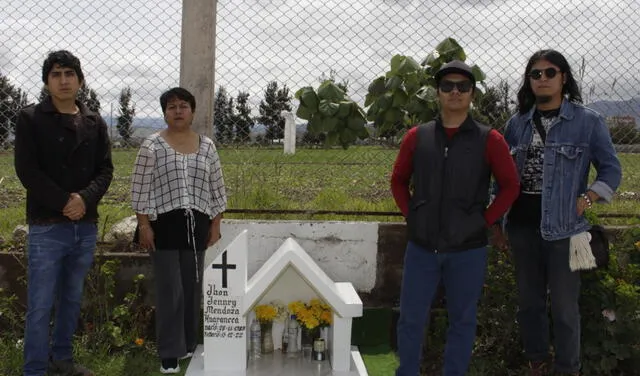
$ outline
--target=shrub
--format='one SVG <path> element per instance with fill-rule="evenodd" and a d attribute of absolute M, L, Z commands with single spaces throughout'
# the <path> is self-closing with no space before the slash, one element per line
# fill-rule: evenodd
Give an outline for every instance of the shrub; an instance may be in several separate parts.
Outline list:
<path fill-rule="evenodd" d="M 640 133 L 637 129 L 634 124 L 618 124 L 610 127 L 609 130 L 614 144 L 636 144 L 640 143 Z"/>
<path fill-rule="evenodd" d="M 610 262 L 608 269 L 583 273 L 583 281 L 581 301 L 582 327 L 582 372 L 587 375 L 640 375 L 640 265 L 638 259 L 640 244 L 640 229 L 636 228 L 625 232 L 613 243 Z"/>

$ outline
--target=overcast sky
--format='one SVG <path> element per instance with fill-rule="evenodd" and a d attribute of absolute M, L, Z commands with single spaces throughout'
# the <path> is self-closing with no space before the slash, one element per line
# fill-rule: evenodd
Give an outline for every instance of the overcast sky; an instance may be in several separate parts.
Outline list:
<path fill-rule="evenodd" d="M 527 59 L 535 51 L 542 48 L 554 48 L 564 52 L 576 72 L 584 56 L 586 62 L 585 85 L 595 87 L 590 99 L 627 99 L 640 96 L 640 0 L 520 0 L 502 1 L 480 0 L 440 2 L 429 1 L 353 0 L 334 1 L 278 0 L 218 0 L 216 84 L 225 86 L 234 96 L 241 90 L 250 92 L 252 103 L 258 104 L 268 82 L 274 80 L 287 85 L 293 92 L 306 85 L 317 86 L 320 75 L 334 69 L 339 80 L 348 80 L 351 97 L 363 106 L 367 85 L 388 70 L 390 58 L 396 54 L 410 55 L 420 62 L 444 38 L 453 37 L 463 46 L 468 55 L 467 62 L 478 65 L 487 73 L 489 85 L 506 79 L 515 91 L 520 82 Z M 139 116 L 162 116 L 157 99 L 162 91 L 179 83 L 181 1 L 171 0 L 86 1 L 72 0 L 0 0 L 0 71 L 35 99 L 41 87 L 41 65 L 48 51 L 67 48 L 81 58 L 87 83 L 98 92 L 104 114 L 108 116 L 112 102 L 115 116 L 120 89 L 131 86 Z"/>

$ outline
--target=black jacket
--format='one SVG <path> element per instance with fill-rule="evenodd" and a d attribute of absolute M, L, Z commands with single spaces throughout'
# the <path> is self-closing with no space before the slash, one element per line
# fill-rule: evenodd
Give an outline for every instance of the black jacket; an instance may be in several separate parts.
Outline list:
<path fill-rule="evenodd" d="M 27 223 L 32 224 L 43 224 L 71 221 L 61 213 L 71 194 L 77 192 L 83 197 L 86 207 L 86 215 L 80 220 L 96 222 L 98 217 L 97 208 L 98 203 L 108 189 L 113 176 L 113 168 L 110 143 L 105 122 L 98 114 L 92 112 L 80 102 L 76 104 L 81 109 L 76 127 L 71 120 L 73 115 L 62 114 L 57 111 L 50 97 L 40 103 L 23 109 L 20 113 L 15 132 L 15 167 L 17 175 L 27 191 Z"/>
<path fill-rule="evenodd" d="M 413 158 L 413 194 L 410 201 L 407 225 L 409 239 L 431 251 L 445 252 L 465 250 L 487 246 L 486 223 L 484 217 L 484 212 L 488 203 L 491 171 L 485 157 L 485 151 L 490 128 L 476 122 L 469 116 L 463 123 L 456 134 L 449 140 L 440 121 L 432 121 L 418 128 L 416 149 Z"/>

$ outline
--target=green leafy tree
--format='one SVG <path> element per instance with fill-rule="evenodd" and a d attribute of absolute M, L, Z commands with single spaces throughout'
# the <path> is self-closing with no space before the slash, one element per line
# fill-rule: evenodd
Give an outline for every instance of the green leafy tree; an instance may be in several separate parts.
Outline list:
<path fill-rule="evenodd" d="M 132 95 L 130 87 L 122 89 L 119 100 L 119 115 L 117 119 L 117 130 L 125 144 L 129 144 L 133 131 L 133 120 L 135 116 L 135 105 L 131 102 Z"/>
<path fill-rule="evenodd" d="M 259 108 L 260 115 L 258 119 L 259 122 L 265 125 L 266 129 L 266 133 L 265 138 L 268 140 L 280 139 L 284 138 L 284 131 L 285 121 L 281 114 L 282 111 L 292 111 L 290 92 L 286 85 L 279 89 L 276 81 L 271 81 L 265 90 L 264 100 L 261 101 Z"/>
<path fill-rule="evenodd" d="M 376 78 L 369 86 L 364 107 L 368 107 L 367 120 L 373 121 L 376 128 L 378 137 L 389 138 L 393 139 L 413 125 L 431 120 L 438 114 L 438 103 L 436 85 L 434 74 L 445 64 L 453 60 L 466 61 L 466 54 L 457 41 L 451 38 L 447 38 L 435 47 L 437 48 L 423 60 L 422 64 L 418 64 L 412 57 L 397 55 L 391 59 L 390 70 L 383 76 Z M 486 77 L 479 67 L 474 65 L 472 69 L 476 81 L 482 83 Z"/>
<path fill-rule="evenodd" d="M 251 116 L 251 110 L 248 103 L 249 93 L 245 92 L 240 92 L 236 98 L 235 108 L 237 112 L 235 115 L 235 126 L 236 142 L 241 143 L 247 143 L 250 138 L 250 133 L 255 121 Z"/>
<path fill-rule="evenodd" d="M 225 87 L 220 86 L 216 94 L 214 101 L 214 128 L 217 142 L 224 144 L 231 142 L 233 133 L 233 98 L 230 98 Z"/>
<path fill-rule="evenodd" d="M 482 123 L 501 131 L 510 117 L 515 111 L 515 103 L 511 97 L 510 93 L 510 89 L 506 81 L 502 81 L 496 86 L 491 86 L 486 88 L 484 92 L 477 92 L 474 101 L 474 106 L 472 112 L 474 118 Z"/>
<path fill-rule="evenodd" d="M 0 148 L 3 148 L 8 141 L 10 135 L 14 132 L 20 110 L 29 104 L 26 93 L 12 85 L 7 77 L 1 74 L 0 75 Z"/>
<path fill-rule="evenodd" d="M 84 83 L 83 83 L 77 95 L 77 100 L 82 103 L 86 106 L 92 111 L 99 114 L 101 109 L 101 104 L 98 98 L 97 92 Z M 48 95 L 49 97 L 49 92 L 47 88 L 43 87 L 40 92 L 39 101 L 43 101 Z"/>
<path fill-rule="evenodd" d="M 337 73 L 334 69 L 330 69 L 330 71 L 328 75 L 324 73 L 322 73 L 318 80 L 320 84 L 325 83 L 323 82 L 328 81 L 332 82 L 347 94 L 348 92 L 348 88 L 349 82 L 348 80 L 344 80 L 341 82 L 337 82 Z"/>
<path fill-rule="evenodd" d="M 313 143 L 319 142 L 322 134 L 326 146 L 338 144 L 345 148 L 355 143 L 358 138 L 366 139 L 369 135 L 365 127 L 366 121 L 364 111 L 353 101 L 348 98 L 343 90 L 331 80 L 326 80 L 319 87 L 317 92 L 311 87 L 304 87 L 297 91 L 295 96 L 300 102 L 296 115 L 301 118 L 309 121 L 307 131 L 311 135 L 302 141 Z"/>

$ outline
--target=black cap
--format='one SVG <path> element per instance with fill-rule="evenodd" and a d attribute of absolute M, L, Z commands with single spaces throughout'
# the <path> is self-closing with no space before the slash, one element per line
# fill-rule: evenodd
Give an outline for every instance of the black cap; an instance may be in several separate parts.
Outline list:
<path fill-rule="evenodd" d="M 472 82 L 474 86 L 476 82 L 471 67 L 459 60 L 454 60 L 444 65 L 436 72 L 435 77 L 437 85 L 443 77 L 448 74 L 455 73 L 461 74 L 469 78 Z"/>

